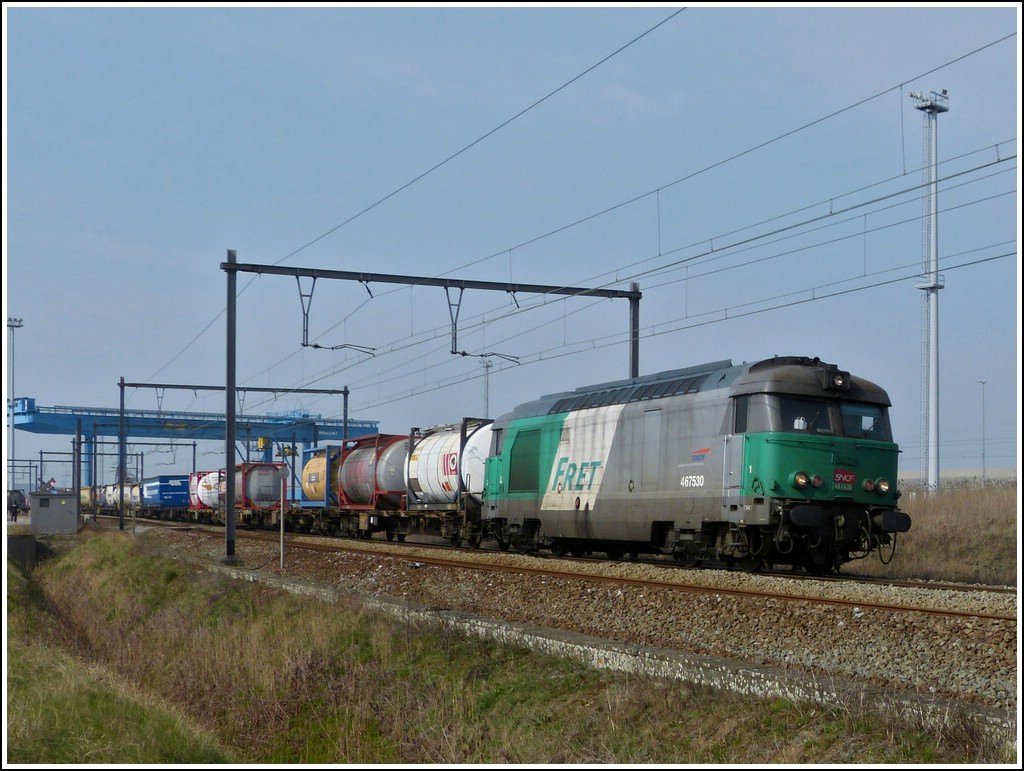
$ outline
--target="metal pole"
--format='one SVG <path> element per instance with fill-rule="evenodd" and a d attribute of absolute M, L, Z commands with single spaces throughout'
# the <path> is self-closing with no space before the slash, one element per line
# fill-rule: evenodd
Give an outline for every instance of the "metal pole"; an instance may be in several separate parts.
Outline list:
<path fill-rule="evenodd" d="M 930 260 L 929 279 L 931 286 L 928 293 L 929 303 L 929 323 L 930 327 L 929 342 L 929 367 L 931 374 L 929 400 L 929 489 L 938 494 L 940 487 L 939 431 L 939 327 L 938 292 L 939 286 L 937 244 L 937 120 L 936 114 L 930 113 L 932 128 L 931 137 L 931 182 L 929 222 L 930 232 Z"/>
<path fill-rule="evenodd" d="M 929 493 L 938 494 L 940 487 L 939 438 L 939 368 L 938 291 L 944 286 L 938 270 L 937 230 L 938 196 L 937 165 L 937 115 L 949 110 L 946 90 L 941 93 L 932 92 L 929 96 L 916 92 L 909 94 L 916 102 L 915 107 L 925 114 L 928 187 L 925 199 L 925 238 L 927 255 L 924 267 L 925 280 L 917 287 L 925 291 L 927 331 L 922 334 L 926 343 L 923 365 L 924 375 L 922 379 L 927 391 L 923 396 L 926 400 L 927 434 L 923 447 Z"/>
<path fill-rule="evenodd" d="M 82 480 L 81 457 L 81 419 L 76 420 L 76 431 L 73 443 L 73 456 L 72 483 L 75 494 L 76 502 L 76 522 L 81 523 L 81 484 Z"/>
<path fill-rule="evenodd" d="M 7 318 L 7 324 L 9 336 L 8 367 L 10 384 L 9 389 L 9 405 L 10 417 L 9 430 L 10 434 L 9 443 L 9 475 L 8 490 L 15 489 L 14 479 L 15 439 L 14 416 L 15 395 L 14 376 L 14 330 L 23 327 L 22 319 Z"/>
<path fill-rule="evenodd" d="M 125 414 L 124 377 L 122 376 L 119 381 L 120 399 L 119 436 L 118 467 L 119 501 L 119 529 L 124 531 L 124 477 L 126 473 L 126 441 Z"/>
<path fill-rule="evenodd" d="M 349 390 L 347 384 L 343 389 L 343 442 L 348 441 L 349 417 Z"/>
<path fill-rule="evenodd" d="M 236 262 L 236 250 L 227 250 L 227 275 L 226 386 L 225 474 L 226 478 L 225 505 L 226 527 L 226 552 L 222 562 L 228 564 L 237 565 L 242 561 L 235 555 L 235 452 L 236 430 L 235 420 L 236 378 L 236 289 L 237 274 L 234 268 Z"/>
<path fill-rule="evenodd" d="M 283 574 L 284 568 L 284 558 L 285 554 L 284 531 L 285 507 L 285 494 L 286 480 L 282 478 L 281 487 L 280 514 L 279 530 L 280 534 L 280 569 Z"/>
<path fill-rule="evenodd" d="M 985 385 L 987 381 L 978 380 L 982 387 L 982 414 L 981 425 L 982 447 L 982 484 L 984 488 L 987 483 L 986 475 L 985 420 Z"/>
<path fill-rule="evenodd" d="M 289 460 L 290 462 L 290 482 L 292 493 L 290 503 L 295 500 L 298 487 L 296 472 L 296 463 L 295 459 L 297 438 L 295 433 L 293 432 L 291 439 Z"/>
<path fill-rule="evenodd" d="M 631 291 L 635 296 L 630 297 L 629 301 L 630 311 L 630 360 L 629 364 L 630 378 L 639 378 L 639 307 L 640 303 L 639 284 L 636 282 L 631 282 Z"/>
<path fill-rule="evenodd" d="M 489 370 L 492 366 L 492 362 L 488 358 L 484 357 L 481 361 L 484 367 L 484 413 L 483 417 L 488 418 L 490 413 L 489 412 Z"/>

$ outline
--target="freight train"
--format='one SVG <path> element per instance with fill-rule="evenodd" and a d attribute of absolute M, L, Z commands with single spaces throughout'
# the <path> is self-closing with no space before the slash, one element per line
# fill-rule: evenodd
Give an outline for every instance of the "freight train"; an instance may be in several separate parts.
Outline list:
<path fill-rule="evenodd" d="M 749 569 L 786 565 L 820 575 L 876 552 L 884 562 L 893 559 L 897 535 L 911 529 L 911 518 L 899 509 L 896 485 L 899 452 L 889 421 L 890 399 L 881 387 L 815 358 L 789 356 L 736 365 L 726 361 L 585 387 L 527 402 L 496 420 L 471 418 L 402 435 L 376 434 L 305 450 L 299 484 L 288 482 L 296 472 L 283 463 L 244 463 L 236 467 L 236 522 L 257 527 L 284 525 L 290 530 L 356 537 L 426 535 L 476 547 L 485 542 L 524 552 L 601 553 L 613 559 L 646 554 L 666 555 L 686 564 L 735 564 Z M 225 472 L 192 473 L 189 500 L 160 498 L 161 483 L 139 485 L 138 497 L 126 496 L 143 516 L 222 521 Z"/>

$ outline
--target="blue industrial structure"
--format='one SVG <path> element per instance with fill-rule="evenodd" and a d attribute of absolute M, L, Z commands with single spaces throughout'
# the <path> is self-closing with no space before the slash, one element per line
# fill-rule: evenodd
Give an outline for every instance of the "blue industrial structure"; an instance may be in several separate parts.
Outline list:
<path fill-rule="evenodd" d="M 324 419 L 320 415 L 302 411 L 293 411 L 270 415 L 240 415 L 236 417 L 238 439 L 247 445 L 255 440 L 263 456 L 261 460 L 273 460 L 275 443 L 285 448 L 294 445 L 314 446 L 323 441 L 335 441 L 378 433 L 378 421 Z M 115 408 L 89 408 L 64 406 L 38 407 L 34 398 L 20 397 L 14 399 L 14 429 L 37 434 L 82 436 L 83 486 L 94 482 L 93 462 L 99 437 L 119 437 L 121 411 Z M 185 440 L 225 440 L 225 415 L 216 413 L 130 410 L 124 410 L 125 437 Z"/>

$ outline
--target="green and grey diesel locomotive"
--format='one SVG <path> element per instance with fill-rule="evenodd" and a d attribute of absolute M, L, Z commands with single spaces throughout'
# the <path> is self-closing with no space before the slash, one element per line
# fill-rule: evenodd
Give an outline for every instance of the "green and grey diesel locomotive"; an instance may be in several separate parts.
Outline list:
<path fill-rule="evenodd" d="M 613 558 L 640 553 L 669 554 L 688 564 L 715 562 L 748 567 L 791 565 L 815 573 L 828 572 L 877 550 L 883 562 L 893 558 L 897 534 L 910 530 L 910 517 L 898 509 L 897 472 L 898 447 L 893 440 L 888 414 L 890 401 L 883 388 L 815 358 L 778 357 L 736 367 L 727 361 L 578 389 L 523 404 L 491 425 L 492 436 L 480 517 L 482 535 L 524 551 L 547 549 L 557 554 L 601 551 Z"/>

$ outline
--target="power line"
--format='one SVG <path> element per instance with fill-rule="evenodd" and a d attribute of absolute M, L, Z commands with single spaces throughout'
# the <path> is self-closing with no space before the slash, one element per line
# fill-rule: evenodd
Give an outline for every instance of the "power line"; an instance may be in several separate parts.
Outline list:
<path fill-rule="evenodd" d="M 821 293 L 822 289 L 847 284 L 848 280 L 806 288 L 785 294 L 706 312 L 696 317 L 684 317 L 660 323 L 657 327 L 682 322 L 688 323 L 657 331 L 652 326 L 647 333 L 641 331 L 641 338 L 648 338 L 751 316 L 867 290 L 906 281 L 913 278 L 919 265 L 915 262 L 901 268 L 915 271 L 895 278 L 841 290 Z M 520 365 L 544 361 L 546 355 L 555 354 L 562 357 L 622 344 L 622 333 L 579 341 L 574 352 L 563 346 L 520 355 Z M 387 397 L 367 402 L 361 409 L 367 409 L 392 403 L 413 396 L 432 392 L 481 377 L 478 372 L 467 374 L 456 374 L 435 383 Z M 982 258 L 942 268 L 947 271 L 970 267 L 1017 255 L 1014 251 Z M 398 380 L 408 374 L 406 363 L 400 363 L 389 369 L 402 371 L 400 376 L 380 381 L 381 371 L 355 383 L 368 383 L 375 380 L 377 385 Z M 783 300 L 797 295 L 805 295 L 799 299 L 778 303 L 769 307 L 750 310 L 740 310 L 774 300 Z M 501 344 L 545 325 L 540 324 L 532 329 L 498 341 L 494 344 Z M 420 371 L 448 366 L 446 360 L 428 366 Z M 308 382 L 316 382 L 337 373 L 331 372 Z M 889 273 L 900 268 L 892 268 L 869 275 Z M 710 315 L 718 317 L 699 320 Z M 436 350 L 441 351 L 445 346 L 439 346 Z M 954 255 L 942 259 L 951 259 Z"/>
<path fill-rule="evenodd" d="M 559 233 L 660 192 L 817 125 L 903 87 L 908 80 L 825 115 L 733 155 L 688 174 L 660 187 L 520 243 L 516 245 L 457 267 L 440 275 L 444 276 L 458 270 L 473 266 Z M 368 211 L 384 202 L 488 137 L 638 41 L 679 14 L 682 8 L 659 23 L 508 120 L 430 169 L 360 212 L 282 258 L 276 264 L 282 262 L 342 227 Z M 922 78 L 1013 37 L 1016 33 L 1012 33 L 915 76 L 912 80 Z M 224 314 L 222 310 L 189 344 L 151 377 L 161 372 L 189 348 Z M 664 265 L 660 270 L 668 269 Z"/>
<path fill-rule="evenodd" d="M 915 273 L 888 280 L 822 294 L 817 293 L 823 287 L 812 287 L 774 297 L 706 312 L 700 317 L 716 315 L 718 317 L 699 321 L 694 317 L 671 320 L 658 325 L 688 322 L 665 330 L 640 332 L 641 339 L 647 339 L 684 330 L 716 324 L 846 295 L 906 281 L 913 278 Z M 623 343 L 622 335 L 619 333 L 579 342 L 577 350 L 567 350 L 565 346 L 554 347 L 519 356 L 519 366 L 545 361 L 545 355 L 556 354 L 563 358 Z M 367 402 L 361 409 L 368 409 L 389 404 L 414 396 L 439 390 L 480 377 L 479 373 L 452 375 L 446 380 L 412 391 Z M 944 267 L 946 271 L 970 267 L 992 261 L 1017 256 L 1015 251 L 974 260 L 963 264 Z M 808 293 L 812 296 L 779 303 L 770 307 L 753 310 L 736 310 L 774 300 L 779 300 Z M 918 264 L 914 263 L 912 267 L 917 268 Z"/>
<path fill-rule="evenodd" d="M 342 222 L 281 258 L 273 264 L 277 265 L 292 257 L 370 211 L 440 168 L 499 131 L 619 54 L 674 18 L 687 9 L 683 8 L 672 13 L 667 17 L 586 69 L 472 142 L 393 191 Z M 225 310 L 221 310 L 183 349 L 176 354 L 164 365 L 148 378 L 152 379 L 162 372 L 184 353 L 224 315 Z M 253 276 L 240 291 L 241 295 L 255 279 Z"/>
<path fill-rule="evenodd" d="M 664 185 L 613 205 L 587 216 L 492 254 L 453 269 L 459 270 L 476 265 L 502 255 L 513 249 L 519 249 L 551 236 L 558 234 L 651 196 L 656 195 L 670 188 L 797 134 L 805 130 L 870 102 L 903 87 L 909 80 L 898 85 L 891 87 L 818 118 L 688 174 Z M 909 79 L 917 80 L 951 65 L 1015 36 L 1015 32 Z"/>
<path fill-rule="evenodd" d="M 814 231 L 837 226 L 850 220 L 827 221 L 845 214 L 851 213 L 860 208 L 893 199 L 920 189 L 922 185 L 916 185 L 894 193 L 877 196 L 871 199 L 839 209 L 831 208 L 830 213 L 826 215 L 818 215 L 793 224 L 706 251 L 683 260 L 671 263 L 632 274 L 624 278 L 617 275 L 624 269 L 633 266 L 638 266 L 650 261 L 691 247 L 687 246 L 671 249 L 656 256 L 615 268 L 616 281 L 608 284 L 633 280 L 676 270 L 682 263 L 694 263 L 702 257 L 706 257 L 716 260 L 761 246 L 758 242 L 770 237 L 798 230 L 817 223 L 824 223 L 814 228 L 778 238 L 774 242 L 808 234 Z M 863 238 L 870 233 L 897 226 L 920 218 L 920 214 L 897 223 L 892 223 L 812 245 L 749 261 L 717 270 L 686 277 L 697 278 L 726 270 L 749 266 L 767 260 L 851 238 Z M 441 326 L 410 337 L 404 338 L 398 343 L 383 344 L 378 356 L 408 349 L 438 337 L 441 333 Z M 893 179 L 890 179 L 831 197 L 823 202 L 807 206 L 801 206 L 788 213 L 764 220 L 757 224 L 765 224 L 782 219 L 796 213 L 807 211 L 823 203 L 847 197 L 857 192 L 863 192 Z M 550 301 L 546 298 L 539 298 L 533 301 L 526 300 L 513 311 L 502 311 L 502 319 L 532 311 Z M 996 165 L 1015 160 L 1014 156 L 1000 157 L 997 161 L 979 164 L 969 169 L 953 173 L 944 178 L 944 182 Z M 702 238 L 693 245 L 719 241 L 726 236 L 750 230 L 754 225 L 735 229 L 725 234 Z M 466 323 L 463 328 L 468 332 L 481 328 L 488 323 L 486 319 L 488 311 L 475 317 L 481 319 L 477 324 Z M 354 310 L 349 312 L 338 322 L 326 330 L 321 336 L 332 330 L 352 316 L 359 309 L 371 301 L 367 298 Z M 251 377 L 247 381 L 280 365 L 297 355 L 297 350 Z M 892 204 L 887 207 L 870 211 L 871 216 L 887 209 L 911 204 L 920 199 L 916 198 Z M 687 279 L 678 279 L 673 281 L 657 284 L 649 288 L 656 288 Z M 318 380 L 338 372 L 335 368 L 325 375 L 317 376 Z M 979 179 L 963 181 L 960 186 L 977 183 Z M 588 281 L 594 281 L 610 273 L 589 277 Z M 982 152 L 981 150 L 963 154 L 962 158 Z M 400 369 L 405 364 L 397 364 L 392 369 Z M 377 294 L 383 297 L 391 292 L 386 291 Z M 581 308 L 573 311 L 574 314 L 585 309 Z M 344 368 L 358 365 L 359 361 Z M 946 211 L 961 207 L 949 207 Z M 523 332 L 515 336 L 519 337 L 527 332 Z M 1001 171 L 995 174 L 1006 173 Z M 986 179 L 994 175 L 980 179 Z M 505 338 L 506 342 L 511 338 Z"/>
<path fill-rule="evenodd" d="M 393 191 L 324 233 L 296 249 L 273 264 L 278 265 L 360 217 L 414 184 L 461 155 L 521 117 L 628 48 L 687 9 L 683 8 L 676 11 L 658 23 L 558 87 L 467 145 Z"/>
<path fill-rule="evenodd" d="M 890 223 L 868 230 L 862 230 L 855 233 L 841 236 L 837 238 L 818 242 L 814 244 L 784 251 L 766 257 L 762 257 L 695 275 L 688 276 L 687 279 L 677 279 L 657 284 L 648 289 L 654 289 L 691 278 L 697 278 L 728 270 L 732 270 L 749 266 L 772 259 L 823 246 L 852 238 L 862 238 L 871 233 L 905 224 L 920 219 L 922 215 L 917 215 L 894 223 Z M 440 336 L 442 328 L 438 327 L 433 330 L 425 330 L 419 337 L 412 339 L 404 338 L 396 344 L 384 344 L 378 352 L 378 359 L 385 354 L 399 352 L 422 344 Z M 717 249 L 713 252 L 707 252 L 690 259 L 697 259 L 706 255 L 712 259 L 720 259 L 729 254 L 737 254 L 737 248 L 742 247 L 740 251 L 759 247 L 756 242 L 772 235 L 776 235 L 789 228 L 775 230 L 758 237 L 748 239 Z M 533 311 L 542 304 L 539 300 L 531 304 L 524 302 L 523 306 L 511 311 L 502 313 L 502 320 L 506 320 L 510 317 Z M 642 275 L 652 276 L 660 272 L 669 272 L 678 268 L 678 263 L 670 263 L 655 269 L 650 269 L 641 274 L 635 274 L 626 280 Z M 842 210 L 836 211 L 830 216 L 834 218 L 850 212 L 859 206 L 869 205 L 876 202 L 886 200 L 892 196 L 882 196 Z M 540 327 L 545 326 L 548 322 L 541 322 L 536 326 L 519 332 L 512 336 L 501 339 L 498 343 L 505 343 L 516 337 L 520 337 Z M 943 211 L 950 211 L 983 202 L 993 197 L 989 197 L 947 208 Z M 471 324 L 465 325 L 465 331 L 470 332 L 475 328 L 479 328 L 487 324 L 486 313 L 481 315 L 484 320 L 475 325 Z M 821 218 L 816 217 L 794 227 L 822 222 Z M 836 223 L 821 225 L 813 230 L 819 230 L 828 227 L 833 227 L 846 221 L 842 220 Z M 399 363 L 383 372 L 406 368 L 407 364 Z M 321 375 L 316 379 L 321 379 L 337 373 L 338 369 L 333 369 Z M 915 199 L 892 205 L 907 205 L 914 202 Z M 986 164 L 975 168 L 975 170 L 985 168 Z M 447 363 L 440 363 L 432 366 L 445 366 Z M 584 309 L 575 309 L 573 313 L 580 312 Z M 380 375 L 382 371 L 378 369 L 376 377 Z M 950 179 L 959 175 L 950 175 Z M 806 235 L 808 231 L 804 231 L 801 235 Z M 1001 195 L 1008 195 L 1011 193 L 1002 193 Z M 879 209 L 871 213 L 876 214 Z M 708 241 L 704 239 L 700 243 Z M 350 366 L 356 366 L 358 362 Z M 345 369 L 351 368 L 347 365 Z M 962 184 L 971 184 L 966 182 Z"/>
<path fill-rule="evenodd" d="M 809 231 L 800 229 L 812 224 L 827 221 L 846 213 L 851 213 L 860 208 L 900 197 L 921 189 L 923 185 L 917 184 L 896 192 L 883 195 L 839 209 L 831 208 L 828 214 L 819 215 L 782 227 L 700 253 L 681 260 L 621 277 L 620 272 L 630 267 L 637 266 L 696 245 L 718 241 L 725 236 L 750 230 L 754 225 L 738 228 L 725 234 L 703 238 L 688 246 L 674 248 L 658 255 L 619 267 L 614 270 L 588 277 L 587 282 L 597 281 L 603 276 L 615 275 L 615 280 L 605 283 L 609 286 L 678 269 L 680 265 L 693 263 L 701 258 L 720 259 L 731 254 L 736 254 L 741 247 L 754 248 L 763 240 L 774 235 L 781 235 L 790 231 L 799 231 L 797 235 L 806 235 Z M 830 204 L 835 201 L 891 181 L 896 178 L 890 179 L 831 197 L 815 204 L 799 207 L 787 213 L 765 220 L 757 224 L 765 224 L 783 219 L 797 213 L 809 210 L 826 203 Z M 952 173 L 940 180 L 946 182 L 989 167 L 999 165 L 1016 159 L 1015 155 L 997 157 L 997 160 L 980 164 L 968 169 Z M 540 305 L 547 304 L 547 298 L 541 298 L 532 302 L 526 301 L 514 311 L 502 313 L 503 319 L 531 311 Z M 869 230 L 864 230 L 844 238 L 864 237 L 870 232 L 874 232 L 918 219 L 920 214 L 901 223 L 892 223 Z M 349 312 L 338 322 L 325 330 L 324 335 L 352 316 L 370 301 L 365 299 L 357 308 Z M 414 345 L 414 341 L 404 337 L 398 348 L 391 347 L 391 352 L 406 349 Z M 761 258 L 727 268 L 731 269 L 761 262 L 768 258 Z M 428 330 L 422 333 L 428 340 L 440 333 L 436 330 Z M 958 158 L 964 158 L 994 147 L 989 147 L 963 154 Z M 910 204 L 920 199 L 916 198 L 894 204 L 889 208 Z M 465 328 L 467 332 L 488 322 L 482 321 L 479 325 L 467 324 Z M 845 221 L 839 220 L 817 228 L 833 227 Z M 793 250 L 774 255 L 776 257 L 791 254 L 798 250 Z M 961 184 L 972 184 L 980 180 L 974 179 Z M 290 355 L 270 368 L 280 364 L 295 354 Z M 840 239 L 820 243 L 819 245 L 834 243 Z M 875 214 L 885 209 L 876 209 L 869 214 Z M 383 344 L 382 348 L 387 349 L 389 344 Z M 378 296 L 383 296 L 389 292 L 383 292 Z M 796 237 L 791 235 L 784 238 Z M 706 273 L 698 275 L 710 275 Z"/>

